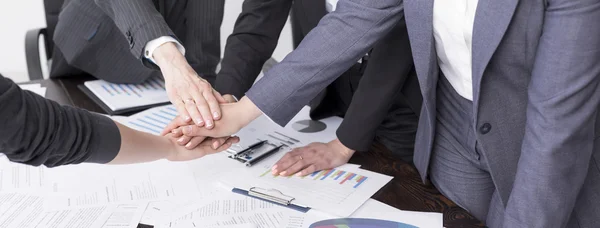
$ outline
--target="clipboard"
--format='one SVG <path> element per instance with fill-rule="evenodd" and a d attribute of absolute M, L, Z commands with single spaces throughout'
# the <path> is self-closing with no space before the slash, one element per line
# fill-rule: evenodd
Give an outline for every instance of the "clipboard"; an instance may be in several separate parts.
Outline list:
<path fill-rule="evenodd" d="M 233 187 L 232 192 L 250 197 L 261 200 L 273 203 L 301 212 L 306 213 L 312 208 L 292 203 L 295 199 L 294 197 L 288 196 L 284 194 L 280 191 L 275 189 L 266 189 L 255 187 L 253 187 L 248 190 Z"/>

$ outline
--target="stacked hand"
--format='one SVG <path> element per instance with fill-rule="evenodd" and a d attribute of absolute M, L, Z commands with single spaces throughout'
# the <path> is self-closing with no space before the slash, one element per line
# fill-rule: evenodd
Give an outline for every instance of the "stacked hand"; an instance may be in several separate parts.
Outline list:
<path fill-rule="evenodd" d="M 244 97 L 238 102 L 233 103 L 235 101 L 231 95 L 225 95 L 226 100 L 232 103 L 224 103 L 220 104 L 220 108 L 223 112 L 223 116 L 214 127 L 215 128 L 209 129 L 195 125 L 191 125 L 180 116 L 175 118 L 163 131 L 161 135 L 167 135 L 169 134 L 176 139 L 176 143 L 188 149 L 193 149 L 207 138 L 207 137 L 218 138 L 228 137 L 236 133 L 244 126 L 259 116 L 261 113 L 248 98 Z M 217 141 L 213 141 L 212 144 L 213 148 L 218 148 L 221 144 Z"/>
<path fill-rule="evenodd" d="M 331 169 L 347 163 L 355 151 L 346 147 L 337 139 L 327 143 L 312 143 L 307 146 L 298 148 L 295 149 L 285 155 L 272 167 L 272 175 L 291 176 L 289 175 L 305 176 L 314 172 L 322 170 Z"/>
<path fill-rule="evenodd" d="M 174 146 L 175 149 L 168 154 L 167 159 L 171 161 L 185 161 L 197 159 L 207 155 L 219 152 L 226 150 L 230 148 L 232 144 L 239 142 L 239 137 L 225 137 L 223 138 L 219 138 L 213 139 L 211 138 L 203 139 L 195 143 L 194 148 L 186 148 L 179 146 Z M 167 135 L 167 137 L 171 139 L 172 142 L 177 144 L 174 137 Z"/>
<path fill-rule="evenodd" d="M 156 49 L 153 56 L 165 79 L 166 88 L 169 99 L 176 107 L 178 112 L 183 120 L 187 123 L 193 122 L 198 126 L 204 126 L 209 129 L 214 126 L 214 121 L 221 119 L 221 112 L 219 104 L 227 102 L 217 91 L 213 89 L 209 82 L 199 76 L 189 64 L 182 54 L 173 43 L 165 43 Z"/>

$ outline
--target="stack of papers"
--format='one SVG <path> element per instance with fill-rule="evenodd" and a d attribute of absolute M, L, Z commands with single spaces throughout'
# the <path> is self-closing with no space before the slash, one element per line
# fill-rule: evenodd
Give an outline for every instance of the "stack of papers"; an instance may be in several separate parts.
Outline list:
<path fill-rule="evenodd" d="M 46 93 L 46 89 L 45 87 L 41 87 L 41 84 L 22 84 L 24 85 L 19 85 L 21 89 L 30 91 L 39 95 L 43 97 L 45 97 Z"/>
<path fill-rule="evenodd" d="M 420 227 L 442 227 L 442 216 L 438 213 L 407 212 L 398 210 L 369 198 L 389 181 L 392 177 L 364 170 L 357 165 L 348 164 L 334 169 L 316 172 L 306 177 L 278 177 L 270 174 L 270 167 L 292 148 L 306 145 L 312 142 L 327 142 L 335 138 L 335 130 L 341 122 L 341 118 L 330 118 L 320 122 L 326 129 L 316 132 L 306 130 L 309 109 L 305 109 L 292 120 L 291 126 L 280 127 L 264 117 L 259 118 L 237 134 L 242 140 L 228 152 L 210 155 L 197 160 L 185 162 L 171 162 L 163 160 L 143 164 L 123 165 L 80 164 L 53 168 L 35 167 L 9 162 L 6 157 L 0 157 L 0 227 L 85 227 L 98 228 L 107 227 L 132 228 L 141 223 L 157 227 L 260 228 L 308 228 L 313 223 L 328 219 L 347 217 L 363 217 L 392 220 Z M 162 129 L 177 114 L 171 105 L 151 109 L 129 117 L 117 117 L 118 121 L 136 129 L 158 135 Z M 267 139 L 289 146 L 254 166 L 248 167 L 228 156 L 259 140 Z M 232 188 L 249 189 L 253 187 L 278 190 L 283 194 L 293 196 L 293 204 L 306 206 L 311 208 L 308 212 L 303 213 L 275 203 L 232 192 Z M 299 128 L 292 123 L 304 123 Z"/>

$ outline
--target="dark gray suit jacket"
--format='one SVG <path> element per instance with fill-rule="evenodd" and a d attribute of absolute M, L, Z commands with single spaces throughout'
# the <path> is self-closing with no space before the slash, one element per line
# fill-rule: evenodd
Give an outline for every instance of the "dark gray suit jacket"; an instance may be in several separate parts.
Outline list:
<path fill-rule="evenodd" d="M 57 55 L 64 58 L 69 65 L 84 71 L 94 76 L 108 81 L 122 83 L 139 83 L 152 76 L 161 75 L 155 66 L 143 57 L 143 50 L 147 42 L 162 36 L 172 36 L 179 40 L 186 49 L 186 58 L 197 73 L 214 83 L 216 67 L 220 60 L 220 27 L 223 16 L 224 0 L 163 0 L 159 1 L 145 0 L 126 1 L 118 0 L 67 0 L 60 14 L 54 37 L 54 41 L 59 51 Z M 55 71 L 51 71 L 52 76 L 63 76 L 72 73 L 61 71 L 64 67 L 57 66 Z M 160 11 L 164 4 L 175 4 L 165 10 Z"/>
<path fill-rule="evenodd" d="M 335 86 L 322 90 L 318 96 L 310 102 L 312 118 L 318 119 L 336 115 L 344 116 L 344 120 L 337 132 L 337 136 L 344 145 L 355 150 L 367 151 L 370 147 L 378 129 L 386 117 L 390 108 L 395 103 L 394 107 L 408 113 L 393 117 L 402 118 L 403 125 L 400 130 L 408 133 L 401 141 L 406 143 L 407 153 L 412 153 L 416 128 L 416 117 L 421 105 L 421 98 L 417 80 L 413 70 L 413 65 L 405 22 L 402 21 L 385 37 L 375 44 L 362 78 L 358 70 L 350 70 L 344 73 L 344 80 L 338 80 L 332 84 L 352 84 L 348 81 L 356 81 L 355 94 L 347 104 L 340 105 L 344 102 L 336 92 Z M 219 92 L 240 97 L 252 86 L 266 61 L 270 58 L 275 48 L 292 6 L 295 14 L 295 38 L 302 38 L 312 30 L 326 13 L 324 0 L 245 0 L 233 32 L 228 38 L 222 63 L 222 68 L 218 75 L 215 87 Z M 349 80 L 348 77 L 358 77 L 357 80 Z"/>
<path fill-rule="evenodd" d="M 600 19 L 600 3 L 596 0 L 479 0 L 473 34 L 474 130 L 488 160 L 491 176 L 502 201 L 489 210 L 492 218 L 487 220 L 489 227 L 598 227 L 600 215 L 600 172 L 598 164 L 600 160 L 600 118 L 598 108 L 600 101 L 600 28 L 597 24 Z M 424 180 L 427 175 L 436 121 L 436 87 L 439 73 L 432 29 L 433 0 L 341 0 L 335 12 L 327 15 L 292 54 L 288 55 L 284 61 L 272 69 L 246 94 L 262 111 L 279 124 L 285 124 L 323 88 L 367 50 L 375 42 L 386 33 L 405 15 L 415 64 L 423 97 L 423 101 L 415 150 L 415 163 Z"/>

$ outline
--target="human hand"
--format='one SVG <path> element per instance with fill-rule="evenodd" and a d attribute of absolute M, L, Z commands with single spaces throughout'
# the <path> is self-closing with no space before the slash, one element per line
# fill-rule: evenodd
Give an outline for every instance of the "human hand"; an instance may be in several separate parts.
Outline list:
<path fill-rule="evenodd" d="M 172 136 L 168 135 L 166 136 L 171 139 L 171 141 L 174 145 L 173 150 L 169 152 L 166 158 L 171 161 L 187 161 L 197 159 L 207 155 L 220 152 L 226 150 L 230 148 L 232 144 L 240 142 L 238 137 L 228 137 L 218 138 L 214 139 L 210 138 L 199 140 L 201 138 L 195 138 L 189 143 L 195 143 L 194 147 L 190 149 L 179 146 Z M 215 147 L 214 144 L 218 144 L 220 146 Z"/>
<path fill-rule="evenodd" d="M 239 102 L 227 104 L 221 104 L 221 109 L 223 112 L 223 117 L 219 120 L 220 124 L 213 129 L 207 129 L 193 125 L 186 124 L 185 121 L 180 118 L 175 119 L 163 130 L 162 134 L 165 135 L 170 133 L 174 135 L 184 135 L 190 137 L 195 137 L 199 136 L 204 137 L 224 137 L 232 135 L 238 132 L 243 127 L 262 114 L 260 110 L 246 97 L 244 97 Z"/>
<path fill-rule="evenodd" d="M 180 117 L 182 116 L 176 116 L 171 122 L 163 131 L 163 132 L 160 134 L 164 136 L 168 134 L 173 138 L 175 138 L 177 144 L 184 147 L 188 149 L 193 149 L 197 146 L 202 142 L 203 142 L 206 137 L 202 136 L 195 136 L 195 137 L 183 135 L 181 127 L 190 125 L 185 120 Z M 238 101 L 234 96 L 226 93 L 223 97 L 227 103 L 234 103 Z M 212 144 L 213 148 L 217 148 L 221 146 L 221 141 L 214 139 Z"/>
<path fill-rule="evenodd" d="M 153 56 L 165 79 L 165 85 L 169 99 L 176 107 L 178 112 L 186 122 L 192 121 L 198 126 L 204 126 L 210 130 L 214 125 L 214 120 L 219 120 L 221 117 L 221 112 L 219 104 L 228 102 L 217 92 L 213 89 L 209 82 L 200 77 L 188 63 L 185 58 L 173 43 L 165 43 L 157 48 L 154 52 Z"/>
<path fill-rule="evenodd" d="M 347 163 L 355 151 L 346 147 L 337 139 L 336 139 L 328 143 L 312 143 L 307 146 L 298 148 L 295 149 L 283 156 L 272 168 L 272 174 L 275 175 L 288 176 L 296 174 L 298 176 L 304 176 L 322 170 L 331 169 Z"/>

